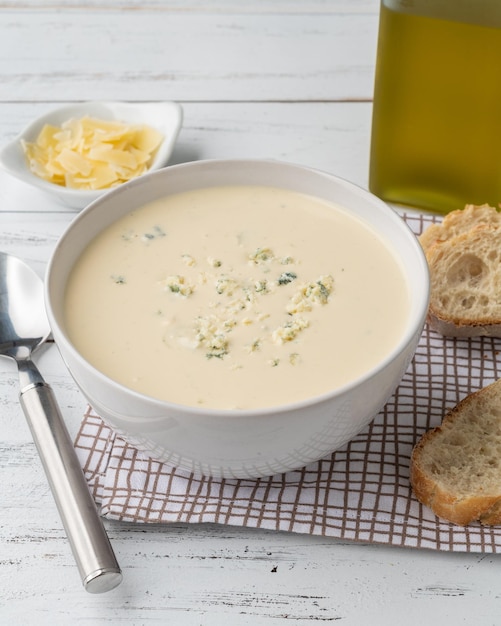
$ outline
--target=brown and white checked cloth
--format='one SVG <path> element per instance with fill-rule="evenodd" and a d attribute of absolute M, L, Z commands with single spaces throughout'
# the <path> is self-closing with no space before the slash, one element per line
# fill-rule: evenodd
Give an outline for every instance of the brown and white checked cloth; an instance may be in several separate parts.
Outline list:
<path fill-rule="evenodd" d="M 156 523 L 180 522 L 197 523 L 207 522 L 321 535 L 347 540 L 451 551 L 466 551 L 490 553 L 501 551 L 501 527 L 486 527 L 476 524 L 463 528 L 438 519 L 412 496 L 409 481 L 409 460 L 413 446 L 424 431 L 439 424 L 445 412 L 466 395 L 499 378 L 497 356 L 501 341 L 489 338 L 466 340 L 444 339 L 426 326 L 414 359 L 394 395 L 365 431 L 331 456 L 297 471 L 256 480 L 230 480 L 196 477 L 174 467 L 152 460 L 124 442 L 88 407 L 76 441 L 76 449 L 92 491 L 104 517 L 131 522 Z M 416 235 L 434 218 L 417 213 L 403 215 Z"/>

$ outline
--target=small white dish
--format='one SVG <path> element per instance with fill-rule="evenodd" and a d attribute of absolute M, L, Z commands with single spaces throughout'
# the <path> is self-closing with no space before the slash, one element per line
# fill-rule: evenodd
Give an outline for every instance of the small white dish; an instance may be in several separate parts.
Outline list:
<path fill-rule="evenodd" d="M 72 118 L 78 119 L 87 115 L 95 118 L 120 121 L 133 124 L 147 124 L 161 132 L 164 138 L 156 153 L 148 172 L 160 169 L 166 165 L 171 155 L 182 124 L 183 114 L 181 106 L 174 102 L 129 103 L 123 102 L 84 102 L 57 108 L 41 116 L 28 125 L 16 138 L 0 149 L 0 167 L 16 178 L 51 195 L 67 207 L 77 209 L 83 208 L 108 191 L 110 189 L 94 190 L 83 190 L 73 189 L 48 182 L 32 173 L 27 162 L 21 141 L 33 142 L 45 124 L 58 126 Z"/>

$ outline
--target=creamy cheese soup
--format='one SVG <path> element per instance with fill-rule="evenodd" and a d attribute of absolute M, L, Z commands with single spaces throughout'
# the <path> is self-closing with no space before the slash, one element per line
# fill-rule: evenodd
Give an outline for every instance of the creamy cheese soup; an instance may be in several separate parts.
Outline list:
<path fill-rule="evenodd" d="M 223 409 L 246 409 L 294 402 L 342 386 L 368 371 L 398 343 L 409 314 L 409 294 L 400 265 L 382 239 L 368 226 L 339 207 L 306 195 L 271 187 L 234 186 L 203 189 L 170 196 L 142 207 L 115 222 L 91 242 L 76 264 L 69 279 L 65 304 L 65 321 L 71 341 L 91 364 L 116 381 L 150 396 L 187 405 Z"/>

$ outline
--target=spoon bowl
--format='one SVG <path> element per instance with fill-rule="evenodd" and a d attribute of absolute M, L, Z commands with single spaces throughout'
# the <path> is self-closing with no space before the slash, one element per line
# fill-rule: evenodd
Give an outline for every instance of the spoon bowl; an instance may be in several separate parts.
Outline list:
<path fill-rule="evenodd" d="M 27 350 L 31 352 L 49 338 L 50 329 L 43 305 L 43 283 L 36 273 L 15 257 L 0 252 L 0 354 L 14 358 Z"/>
<path fill-rule="evenodd" d="M 32 359 L 32 353 L 40 347 L 50 335 L 50 328 L 45 312 L 43 282 L 33 270 L 18 258 L 0 252 L 0 355 L 15 360 L 18 366 L 20 387 L 20 402 L 26 417 L 76 560 L 85 589 L 92 593 L 100 593 L 114 588 L 120 583 L 122 576 L 119 567 L 89 490 L 51 387 L 46 383 Z"/>

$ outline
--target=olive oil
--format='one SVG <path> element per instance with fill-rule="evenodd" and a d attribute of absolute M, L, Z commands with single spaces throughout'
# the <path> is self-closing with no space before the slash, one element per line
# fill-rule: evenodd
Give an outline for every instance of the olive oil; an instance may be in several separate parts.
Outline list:
<path fill-rule="evenodd" d="M 404 204 L 444 213 L 462 207 L 467 203 L 481 204 L 486 202 L 496 206 L 501 203 L 501 0 L 383 0 L 381 6 L 372 127 L 370 178 L 370 190 L 387 201 Z"/>

